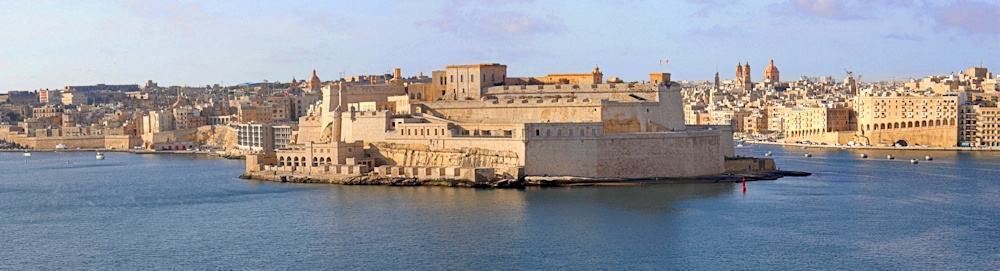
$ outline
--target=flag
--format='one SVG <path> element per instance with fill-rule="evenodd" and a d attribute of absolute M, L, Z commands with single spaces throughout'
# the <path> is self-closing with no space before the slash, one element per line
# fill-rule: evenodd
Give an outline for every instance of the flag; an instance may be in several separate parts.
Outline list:
<path fill-rule="evenodd" d="M 668 64 L 669 60 L 668 59 L 664 59 L 663 62 L 664 64 Z"/>

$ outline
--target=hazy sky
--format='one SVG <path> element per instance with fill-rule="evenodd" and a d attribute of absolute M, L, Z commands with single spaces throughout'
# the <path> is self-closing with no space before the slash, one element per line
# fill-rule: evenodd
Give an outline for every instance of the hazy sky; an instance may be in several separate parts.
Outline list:
<path fill-rule="evenodd" d="M 776 0 L 762 1 L 714 0 L 670 0 L 630 1 L 624 0 L 542 1 L 521 0 L 361 1 L 46 1 L 0 1 L 0 92 L 97 84 L 141 84 L 150 79 L 162 85 L 233 84 L 264 80 L 286 82 L 293 77 L 306 80 L 314 68 L 322 80 L 337 79 L 342 71 L 348 75 L 386 73 L 399 66 L 407 76 L 443 69 L 446 65 L 492 62 L 507 64 L 509 76 L 543 76 L 549 73 L 587 72 L 599 65 L 606 77 L 616 76 L 626 80 L 648 80 L 649 72 L 670 71 L 676 80 L 710 80 L 718 68 L 723 79 L 732 78 L 737 62 L 750 61 L 754 80 L 760 79 L 769 59 L 773 58 L 786 81 L 803 75 L 845 77 L 845 68 L 864 75 L 863 81 L 897 79 L 958 72 L 980 63 L 1000 73 L 1000 3 L 995 0 L 922 1 L 918 0 Z M 669 65 L 659 65 L 659 59 L 669 59 Z"/>

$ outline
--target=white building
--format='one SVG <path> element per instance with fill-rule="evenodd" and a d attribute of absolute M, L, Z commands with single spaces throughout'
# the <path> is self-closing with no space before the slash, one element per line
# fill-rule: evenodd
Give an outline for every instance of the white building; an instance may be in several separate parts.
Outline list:
<path fill-rule="evenodd" d="M 274 150 L 274 135 L 272 126 L 267 124 L 253 123 L 248 123 L 246 124 L 239 124 L 235 126 L 237 133 L 237 149 L 246 150 L 253 152 L 262 152 Z"/>

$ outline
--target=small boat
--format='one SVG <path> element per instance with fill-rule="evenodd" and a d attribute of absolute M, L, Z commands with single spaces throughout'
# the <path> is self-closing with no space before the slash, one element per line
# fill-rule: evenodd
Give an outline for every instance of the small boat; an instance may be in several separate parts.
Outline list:
<path fill-rule="evenodd" d="M 28 157 L 32 156 L 31 155 L 31 153 L 26 151 L 23 153 L 23 156 Z"/>
<path fill-rule="evenodd" d="M 807 157 L 812 157 L 812 154 L 811 153 L 807 153 L 806 152 L 805 157 L 809 158 Z"/>
<path fill-rule="evenodd" d="M 68 146 L 62 143 L 60 143 L 55 146 L 56 149 L 67 149 L 68 147 Z"/>
<path fill-rule="evenodd" d="M 912 164 L 918 164 L 918 160 L 916 159 L 911 159 L 910 162 Z"/>
<path fill-rule="evenodd" d="M 890 154 L 891 155 L 887 155 L 887 159 L 892 160 L 894 159 L 894 156 Z"/>
<path fill-rule="evenodd" d="M 863 153 L 862 155 L 861 153 L 861 158 L 868 158 L 868 155 Z"/>
<path fill-rule="evenodd" d="M 103 160 L 105 158 L 104 154 L 98 151 L 95 158 L 98 160 Z"/>
<path fill-rule="evenodd" d="M 771 151 L 766 152 L 764 155 L 767 156 L 771 156 L 773 155 Z"/>
<path fill-rule="evenodd" d="M 925 156 L 925 160 L 926 160 L 930 161 L 934 159 L 932 157 L 928 155 L 929 156 Z"/>

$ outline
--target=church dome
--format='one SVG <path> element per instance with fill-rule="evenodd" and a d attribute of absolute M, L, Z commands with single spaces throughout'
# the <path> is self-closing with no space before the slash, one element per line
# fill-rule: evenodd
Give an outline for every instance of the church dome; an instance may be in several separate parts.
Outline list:
<path fill-rule="evenodd" d="M 322 82 L 321 81 L 317 75 L 315 70 L 313 70 L 312 76 L 309 81 L 308 83 L 308 87 L 313 91 L 319 90 L 321 86 Z"/>
<path fill-rule="evenodd" d="M 766 67 L 765 72 L 777 72 L 778 70 L 778 69 L 774 64 L 773 58 L 772 60 L 771 58 L 769 66 Z"/>

